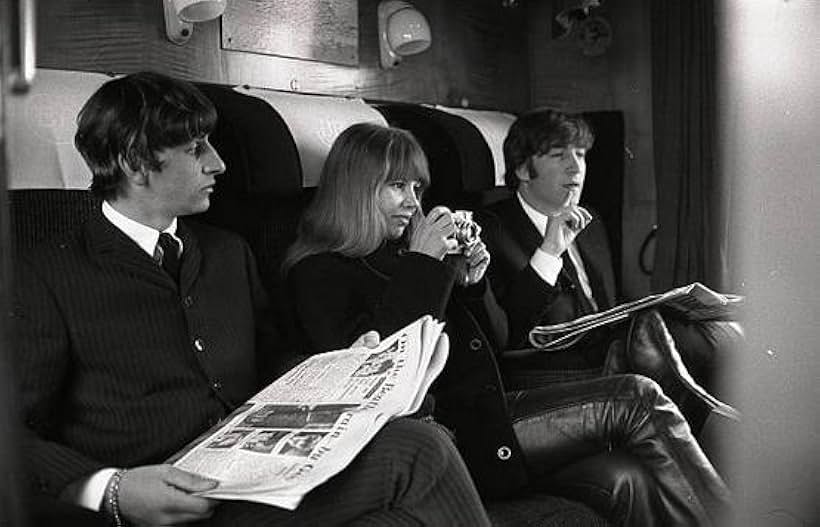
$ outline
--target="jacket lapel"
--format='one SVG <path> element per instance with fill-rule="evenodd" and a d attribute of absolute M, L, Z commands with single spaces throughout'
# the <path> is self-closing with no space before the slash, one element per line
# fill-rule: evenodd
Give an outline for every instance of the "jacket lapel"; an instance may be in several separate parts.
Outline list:
<path fill-rule="evenodd" d="M 585 270 L 589 279 L 595 300 L 601 310 L 607 309 L 615 305 L 614 276 L 607 279 L 604 275 L 604 269 L 608 269 L 610 265 L 610 256 L 605 245 L 606 241 L 596 233 L 597 227 L 603 227 L 597 225 L 595 229 L 586 229 L 580 233 L 576 239 L 576 243 L 584 263 Z M 596 216 L 593 221 L 601 222 L 600 218 Z"/>
<path fill-rule="evenodd" d="M 180 272 L 180 292 L 182 296 L 187 295 L 191 289 L 199 274 L 202 260 L 202 255 L 198 240 L 191 229 L 185 222 L 178 220 L 178 224 L 177 235 L 182 239 L 184 248 L 182 256 Z"/>
<path fill-rule="evenodd" d="M 123 269 L 136 276 L 159 285 L 172 286 L 174 281 L 156 262 L 131 239 L 106 219 L 98 210 L 87 222 L 85 226 L 85 236 L 86 246 L 90 257 L 102 267 L 117 268 Z"/>
<path fill-rule="evenodd" d="M 514 197 L 508 201 L 508 206 L 505 212 L 513 235 L 529 257 L 541 243 L 542 236 L 527 215 L 517 198 Z"/>

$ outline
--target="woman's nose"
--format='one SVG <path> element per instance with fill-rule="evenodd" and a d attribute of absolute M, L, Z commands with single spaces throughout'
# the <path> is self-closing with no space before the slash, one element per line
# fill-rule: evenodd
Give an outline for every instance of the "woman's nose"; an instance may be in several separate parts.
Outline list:
<path fill-rule="evenodd" d="M 404 193 L 404 205 L 410 207 L 419 207 L 419 200 L 415 189 L 414 189 L 408 185 L 408 187 Z"/>

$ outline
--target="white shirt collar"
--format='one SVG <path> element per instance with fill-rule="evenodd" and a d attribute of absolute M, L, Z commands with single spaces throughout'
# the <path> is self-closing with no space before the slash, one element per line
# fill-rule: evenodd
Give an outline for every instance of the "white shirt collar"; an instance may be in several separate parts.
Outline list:
<path fill-rule="evenodd" d="M 153 257 L 160 233 L 155 229 L 138 222 L 124 215 L 118 211 L 105 200 L 102 205 L 102 213 L 112 224 L 124 233 L 142 248 L 149 256 Z M 176 235 L 177 225 L 177 220 L 175 217 L 169 226 L 161 232 L 166 232 L 170 234 L 180 243 L 180 247 L 182 247 L 182 240 Z"/>
<path fill-rule="evenodd" d="M 542 213 L 527 203 L 519 191 L 516 195 L 521 205 L 525 212 L 539 232 L 543 237 L 545 234 L 548 221 L 548 216 Z"/>

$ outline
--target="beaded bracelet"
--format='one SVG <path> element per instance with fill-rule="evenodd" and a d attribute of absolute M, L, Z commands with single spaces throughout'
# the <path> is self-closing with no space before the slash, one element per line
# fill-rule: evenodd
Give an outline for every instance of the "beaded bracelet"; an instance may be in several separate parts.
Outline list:
<path fill-rule="evenodd" d="M 111 478 L 107 491 L 107 500 L 112 518 L 114 527 L 124 527 L 125 523 L 121 515 L 119 504 L 119 494 L 121 479 L 128 469 L 122 469 L 116 471 Z"/>

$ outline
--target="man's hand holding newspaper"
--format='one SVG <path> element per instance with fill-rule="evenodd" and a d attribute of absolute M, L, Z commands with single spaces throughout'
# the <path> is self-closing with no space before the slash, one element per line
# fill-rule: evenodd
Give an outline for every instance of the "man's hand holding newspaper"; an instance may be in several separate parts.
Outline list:
<path fill-rule="evenodd" d="M 308 492 L 345 468 L 367 444 L 386 422 L 395 417 L 412 414 L 418 410 L 430 386 L 444 368 L 449 352 L 449 342 L 442 330 L 444 324 L 425 316 L 385 339 L 375 348 L 357 347 L 313 355 L 273 382 L 232 413 L 229 417 L 174 456 L 174 466 L 220 481 L 216 488 L 199 494 L 206 497 L 260 502 L 293 510 Z"/>

